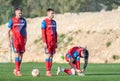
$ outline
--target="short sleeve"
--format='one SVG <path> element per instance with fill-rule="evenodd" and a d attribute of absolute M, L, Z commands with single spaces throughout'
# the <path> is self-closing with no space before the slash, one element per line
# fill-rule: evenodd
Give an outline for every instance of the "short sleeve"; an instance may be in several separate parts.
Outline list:
<path fill-rule="evenodd" d="M 12 23 L 13 25 L 12 20 L 9 20 L 8 24 L 8 28 L 12 28 Z"/>
<path fill-rule="evenodd" d="M 73 56 L 75 59 L 78 55 L 79 56 L 78 50 L 77 52 L 76 50 L 73 54 Z"/>
<path fill-rule="evenodd" d="M 67 58 L 71 58 L 73 57 L 69 54 L 67 54 L 66 56 Z"/>
<path fill-rule="evenodd" d="M 27 27 L 27 23 L 25 19 L 24 20 L 24 27 Z"/>
<path fill-rule="evenodd" d="M 42 29 L 45 29 L 46 27 L 46 22 L 44 21 L 42 21 L 41 26 Z"/>

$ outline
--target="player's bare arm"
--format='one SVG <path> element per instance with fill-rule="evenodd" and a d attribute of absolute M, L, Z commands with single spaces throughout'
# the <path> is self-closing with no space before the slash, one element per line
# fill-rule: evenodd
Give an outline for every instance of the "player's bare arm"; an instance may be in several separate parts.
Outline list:
<path fill-rule="evenodd" d="M 10 47 L 11 46 L 10 35 L 11 30 L 12 29 L 8 28 L 8 46 Z"/>
<path fill-rule="evenodd" d="M 85 72 L 85 70 L 88 64 L 88 59 L 84 59 L 85 61 L 83 66 L 83 70 L 82 68 L 81 72 Z"/>
<path fill-rule="evenodd" d="M 87 49 L 84 51 L 84 63 L 82 72 L 85 72 L 86 68 L 88 64 L 88 61 L 89 53 Z"/>
<path fill-rule="evenodd" d="M 27 41 L 27 29 L 25 28 L 26 35 L 25 36 L 25 44 Z"/>

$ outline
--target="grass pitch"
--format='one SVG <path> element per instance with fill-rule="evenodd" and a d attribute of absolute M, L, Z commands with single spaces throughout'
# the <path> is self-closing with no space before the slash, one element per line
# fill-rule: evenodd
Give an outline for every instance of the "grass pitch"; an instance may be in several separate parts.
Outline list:
<path fill-rule="evenodd" d="M 0 63 L 0 81 L 120 81 L 120 64 L 89 64 L 87 68 L 87 72 L 86 70 L 85 75 L 84 77 L 76 76 L 78 75 L 74 76 L 68 76 L 67 74 L 63 73 L 62 73 L 58 76 L 56 76 L 56 71 L 58 66 L 65 67 L 63 68 L 68 67 L 69 67 L 68 64 L 60 64 L 54 63 L 52 69 L 52 73 L 55 75 L 51 77 L 46 77 L 45 74 L 45 64 L 43 63 L 23 63 L 21 66 L 21 71 L 23 75 L 24 76 L 19 77 L 15 77 L 13 74 L 13 72 L 14 64 L 12 63 Z M 32 77 L 31 73 L 32 69 L 35 69 L 33 68 L 38 68 L 40 71 L 40 76 L 38 77 Z"/>

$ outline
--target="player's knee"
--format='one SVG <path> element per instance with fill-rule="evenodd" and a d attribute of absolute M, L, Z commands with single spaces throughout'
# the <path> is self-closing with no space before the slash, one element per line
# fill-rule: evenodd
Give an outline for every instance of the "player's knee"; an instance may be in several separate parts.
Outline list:
<path fill-rule="evenodd" d="M 50 58 L 51 56 L 51 54 L 46 54 L 46 58 Z"/>

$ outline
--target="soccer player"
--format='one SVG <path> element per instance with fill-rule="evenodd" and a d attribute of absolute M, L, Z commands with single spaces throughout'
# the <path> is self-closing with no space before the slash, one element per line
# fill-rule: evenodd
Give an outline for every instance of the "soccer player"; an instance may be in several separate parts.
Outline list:
<path fill-rule="evenodd" d="M 68 69 L 63 68 L 59 67 L 58 66 L 57 74 L 58 76 L 60 72 L 64 72 L 68 74 L 69 75 L 75 75 L 76 71 L 79 76 L 84 76 L 84 75 L 83 71 L 84 73 L 87 66 L 88 62 L 89 53 L 87 49 L 79 46 L 74 46 L 76 47 L 71 48 L 68 52 L 65 57 L 66 61 L 70 63 L 69 64 L 71 68 L 70 70 Z M 85 60 L 82 71 L 80 68 L 80 58 L 84 58 L 84 62 Z"/>
<path fill-rule="evenodd" d="M 22 16 L 22 9 L 20 8 L 16 8 L 15 11 L 15 17 L 13 17 L 10 21 L 9 19 L 8 28 L 8 38 L 9 46 L 11 46 L 12 45 L 14 53 L 15 53 L 15 67 L 13 72 L 15 76 L 22 76 L 22 73 L 20 71 L 20 67 L 22 60 L 23 53 L 25 52 L 25 46 L 27 39 L 27 35 L 26 28 L 27 24 L 26 21 Z M 12 32 L 12 36 L 11 37 L 10 32 Z M 10 41 L 11 39 L 9 38 L 12 38 L 12 42 Z"/>
<path fill-rule="evenodd" d="M 42 36 L 44 47 L 44 48 L 46 55 L 45 63 L 46 65 L 46 76 L 52 76 L 51 70 L 52 64 L 52 62 L 53 56 L 56 51 L 55 50 L 57 47 L 57 32 L 56 27 L 57 29 L 56 22 L 57 21 L 53 20 L 54 16 L 54 10 L 50 8 L 48 8 L 47 11 L 47 18 L 43 20 L 41 24 Z"/>

